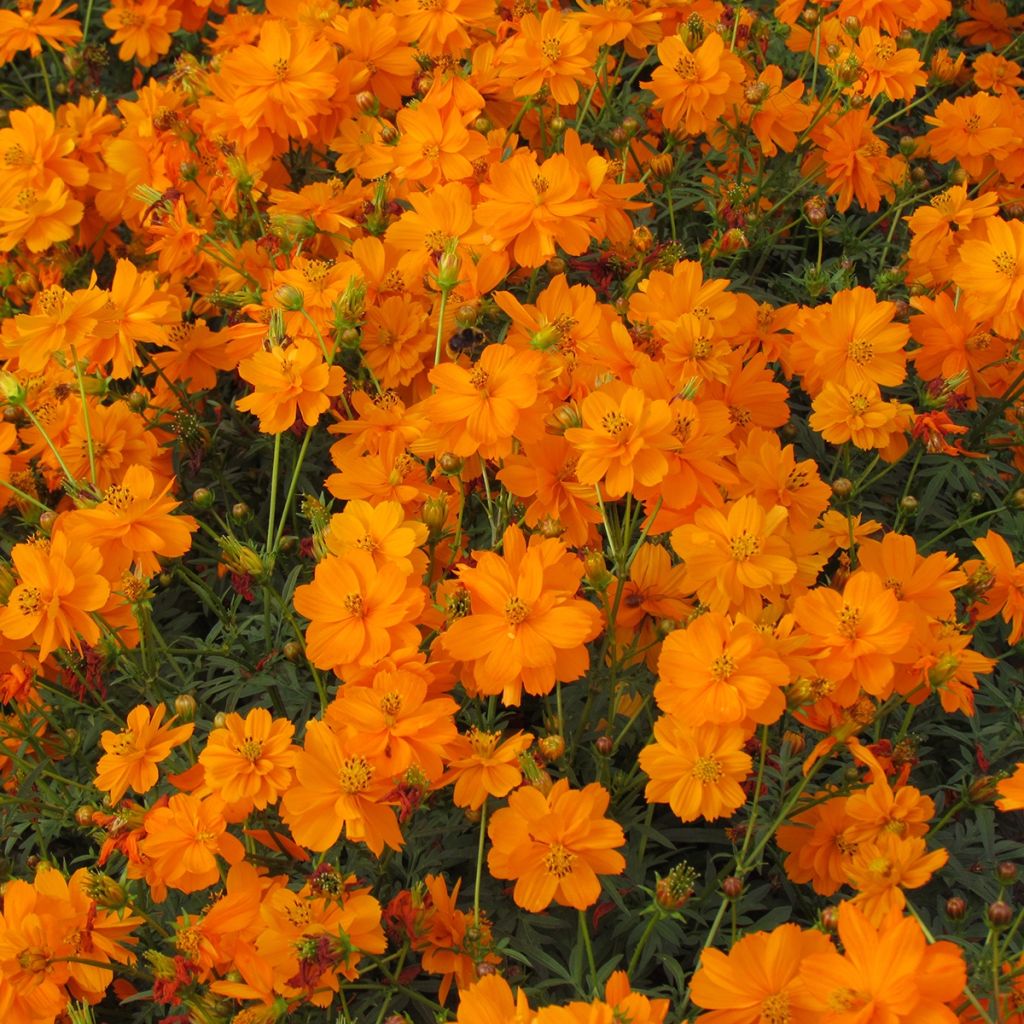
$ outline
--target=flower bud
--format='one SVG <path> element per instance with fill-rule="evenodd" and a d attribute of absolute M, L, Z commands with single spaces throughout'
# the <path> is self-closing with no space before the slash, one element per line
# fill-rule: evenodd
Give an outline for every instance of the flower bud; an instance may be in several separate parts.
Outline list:
<path fill-rule="evenodd" d="M 423 522 L 427 526 L 430 539 L 436 541 L 443 532 L 447 517 L 447 498 L 443 495 L 428 498 L 424 504 L 422 515 Z"/>
<path fill-rule="evenodd" d="M 736 876 L 729 876 L 722 881 L 722 891 L 726 898 L 730 900 L 735 900 L 742 894 L 744 886 L 742 880 Z"/>
<path fill-rule="evenodd" d="M 1002 928 L 1010 924 L 1013 919 L 1014 913 L 1012 906 L 1003 900 L 997 900 L 990 904 L 987 909 L 987 916 L 990 923 L 996 929 Z"/>
<path fill-rule="evenodd" d="M 559 406 L 553 411 L 546 421 L 550 432 L 561 434 L 568 429 L 582 426 L 582 418 L 578 408 L 572 403 Z"/>
<path fill-rule="evenodd" d="M 200 487 L 193 492 L 192 498 L 193 504 L 198 508 L 202 510 L 208 510 L 213 506 L 214 500 L 214 495 L 209 489 Z"/>
<path fill-rule="evenodd" d="M 853 483 L 848 478 L 842 477 L 835 480 L 832 484 L 832 490 L 833 496 L 840 500 L 844 500 L 850 497 L 853 491 Z"/>
<path fill-rule="evenodd" d="M 966 916 L 967 904 L 965 899 L 958 896 L 948 898 L 945 909 L 947 916 L 952 920 L 961 920 Z"/>
<path fill-rule="evenodd" d="M 834 933 L 838 930 L 839 917 L 838 908 L 831 906 L 824 908 L 821 912 L 820 922 L 823 929 L 827 932 Z"/>
<path fill-rule="evenodd" d="M 355 102 L 358 109 L 361 113 L 368 115 L 372 115 L 376 113 L 378 109 L 378 102 L 376 97 L 372 92 L 364 90 L 358 93 L 355 98 Z"/>
<path fill-rule="evenodd" d="M 212 724 L 215 729 L 222 729 L 226 727 L 227 717 L 226 713 L 220 711 L 215 714 L 212 721 Z"/>
<path fill-rule="evenodd" d="M 919 504 L 918 499 L 911 495 L 908 495 L 901 499 L 899 505 L 900 511 L 909 516 L 915 514 L 918 510 Z"/>
<path fill-rule="evenodd" d="M 549 763 L 553 763 L 562 757 L 565 751 L 565 739 L 560 735 L 549 735 L 541 738 L 538 742 L 538 748 L 544 760 Z"/>
<path fill-rule="evenodd" d="M 546 539 L 556 539 L 564 535 L 566 528 L 559 520 L 549 515 L 545 515 L 537 522 L 536 532 Z"/>
<path fill-rule="evenodd" d="M 1010 861 L 1001 861 L 996 868 L 996 874 L 998 879 L 1001 884 L 1008 885 L 1012 884 L 1016 881 L 1018 873 L 1018 869 L 1016 864 Z"/>
<path fill-rule="evenodd" d="M 304 299 L 303 294 L 299 289 L 292 285 L 288 284 L 283 284 L 276 289 L 274 293 L 274 299 L 284 308 L 290 311 L 298 311 L 302 309 L 304 305 Z"/>
<path fill-rule="evenodd" d="M 595 748 L 598 754 L 603 757 L 608 757 L 613 751 L 614 747 L 614 743 L 611 737 L 606 735 L 601 735 L 595 742 Z"/>
<path fill-rule="evenodd" d="M 290 662 L 295 663 L 300 661 L 303 656 L 303 652 L 301 644 L 294 640 L 286 642 L 282 649 L 283 656 Z"/>
<path fill-rule="evenodd" d="M 816 228 L 824 225 L 828 218 L 828 212 L 826 202 L 819 196 L 812 196 L 803 205 L 803 211 L 806 218 L 811 226 Z"/>
<path fill-rule="evenodd" d="M 564 131 L 566 127 L 566 123 L 565 119 L 558 115 L 557 115 L 549 121 L 548 126 L 553 134 L 558 135 Z"/>
<path fill-rule="evenodd" d="M 968 789 L 968 799 L 975 804 L 983 804 L 994 803 L 998 796 L 997 786 L 999 779 L 990 775 L 982 775 L 971 783 Z"/>
<path fill-rule="evenodd" d="M 651 157 L 649 164 L 652 176 L 657 180 L 665 180 L 672 176 L 674 168 L 675 160 L 671 153 L 658 153 Z"/>
<path fill-rule="evenodd" d="M 449 248 L 441 254 L 438 260 L 438 272 L 436 276 L 436 282 L 442 292 L 449 292 L 457 286 L 460 279 L 459 275 L 461 270 L 461 258 L 454 248 Z"/>
<path fill-rule="evenodd" d="M 464 460 L 460 457 L 451 452 L 447 452 L 440 455 L 437 460 L 437 465 L 442 474 L 446 476 L 456 476 L 461 473 L 464 465 Z"/>
<path fill-rule="evenodd" d="M 77 824 L 83 828 L 90 828 L 93 824 L 93 815 L 97 812 L 94 806 L 87 804 L 83 804 L 76 808 L 74 817 Z"/>
<path fill-rule="evenodd" d="M 183 723 L 193 722 L 197 708 L 197 703 L 195 697 L 190 694 L 179 694 L 174 701 L 173 708 L 175 716 Z"/>

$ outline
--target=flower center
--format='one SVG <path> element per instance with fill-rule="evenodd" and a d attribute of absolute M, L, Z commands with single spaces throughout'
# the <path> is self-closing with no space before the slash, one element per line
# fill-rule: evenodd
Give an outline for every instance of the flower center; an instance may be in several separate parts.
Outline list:
<path fill-rule="evenodd" d="M 251 763 L 255 763 L 259 759 L 262 749 L 262 742 L 248 737 L 246 737 L 236 748 L 238 752 L 243 758 Z"/>
<path fill-rule="evenodd" d="M 523 622 L 529 615 L 529 608 L 523 600 L 516 596 L 512 596 L 507 601 L 504 610 L 505 617 L 510 626 L 516 626 Z"/>
<path fill-rule="evenodd" d="M 472 370 L 469 378 L 470 384 L 475 388 L 482 391 L 485 389 L 489 379 L 489 374 L 482 368 L 478 366 Z"/>
<path fill-rule="evenodd" d="M 686 54 L 677 61 L 673 67 L 674 72 L 680 77 L 691 82 L 698 77 L 698 65 L 692 55 Z"/>
<path fill-rule="evenodd" d="M 863 365 L 869 362 L 873 356 L 873 347 L 870 341 L 863 339 L 854 339 L 850 344 L 848 348 L 848 358 L 859 365 Z"/>
<path fill-rule="evenodd" d="M 996 272 L 1009 278 L 1015 278 L 1018 274 L 1018 263 L 1008 251 L 1003 250 L 994 256 L 992 260 Z"/>
<path fill-rule="evenodd" d="M 738 535 L 730 539 L 729 546 L 730 552 L 734 560 L 743 562 L 760 552 L 760 541 L 750 533 L 744 531 Z"/>
<path fill-rule="evenodd" d="M 41 596 L 40 592 L 36 587 L 24 586 L 20 590 L 17 596 L 17 608 L 20 614 L 26 616 L 37 613 L 41 607 Z"/>
<path fill-rule="evenodd" d="M 691 770 L 691 777 L 705 785 L 719 781 L 725 774 L 721 765 L 714 757 L 700 756 L 695 760 Z"/>
<path fill-rule="evenodd" d="M 844 605 L 838 616 L 838 630 L 841 635 L 849 639 L 856 639 L 858 635 L 858 629 L 861 616 L 861 612 L 859 609 Z"/>
<path fill-rule="evenodd" d="M 111 485 L 104 493 L 104 500 L 114 508 L 120 511 L 123 510 L 131 503 L 133 496 L 130 490 L 122 485 Z"/>
<path fill-rule="evenodd" d="M 287 61 L 283 58 L 278 58 L 272 65 L 275 76 L 278 81 L 282 81 L 288 76 L 289 66 Z"/>
<path fill-rule="evenodd" d="M 791 1017 L 789 1010 L 789 997 L 787 993 L 781 992 L 769 996 L 762 1001 L 761 1008 L 761 1024 L 789 1024 Z"/>
<path fill-rule="evenodd" d="M 401 695 L 395 691 L 389 691 L 382 696 L 380 700 L 380 708 L 381 712 L 385 717 L 389 725 L 394 724 L 395 718 L 401 710 L 402 704 Z"/>
<path fill-rule="evenodd" d="M 552 63 L 556 62 L 560 56 L 560 41 L 556 38 L 550 37 L 543 40 L 541 47 L 541 52 L 548 61 Z"/>
<path fill-rule="evenodd" d="M 869 399 L 865 396 L 861 394 L 854 394 L 850 396 L 849 405 L 852 412 L 857 415 L 861 415 L 866 412 L 870 405 Z"/>
<path fill-rule="evenodd" d="M 363 601 L 361 595 L 357 592 L 344 595 L 342 603 L 344 608 L 351 616 L 360 617 L 363 615 Z"/>
<path fill-rule="evenodd" d="M 727 680 L 735 670 L 736 664 L 733 658 L 727 653 L 723 653 L 714 659 L 711 665 L 711 672 L 714 678 L 720 682 Z"/>
<path fill-rule="evenodd" d="M 577 857 L 560 844 L 555 842 L 550 848 L 544 859 L 544 865 L 546 869 L 560 879 L 572 873 Z"/>
<path fill-rule="evenodd" d="M 603 415 L 601 421 L 601 425 L 604 431 L 613 437 L 617 437 L 626 431 L 632 426 L 631 422 L 616 411 L 612 411 Z"/>
<path fill-rule="evenodd" d="M 368 787 L 373 775 L 373 769 L 363 756 L 354 756 L 345 759 L 338 771 L 338 779 L 342 789 L 345 793 L 352 794 L 360 793 Z"/>

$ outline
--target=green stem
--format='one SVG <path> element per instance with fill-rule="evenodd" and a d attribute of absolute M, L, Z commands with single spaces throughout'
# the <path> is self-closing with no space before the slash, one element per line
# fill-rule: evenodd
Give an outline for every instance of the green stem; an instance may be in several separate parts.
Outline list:
<path fill-rule="evenodd" d="M 71 352 L 82 405 L 82 409 L 87 445 L 87 451 L 90 470 L 90 478 L 93 488 L 97 488 L 97 479 L 94 446 L 92 436 L 90 419 L 82 371 L 74 345 L 71 345 Z"/>
<path fill-rule="evenodd" d="M 275 534 L 276 514 L 276 504 L 280 463 L 281 441 L 281 433 L 276 433 L 274 439 L 274 444 L 269 502 L 269 510 L 267 534 L 267 554 L 269 555 L 276 549 L 271 545 Z"/>
<path fill-rule="evenodd" d="M 298 483 L 298 479 L 308 448 L 313 432 L 313 428 L 307 428 L 291 478 L 282 511 L 280 520 L 273 544 L 273 549 L 277 549 L 282 538 Z"/>
<path fill-rule="evenodd" d="M 37 61 L 41 70 L 49 109 L 51 113 L 55 113 L 55 105 L 48 71 L 45 59 L 45 54 L 41 52 L 37 57 Z"/>
<path fill-rule="evenodd" d="M 479 930 L 480 914 L 480 898 L 483 862 L 484 858 L 487 814 L 487 797 L 485 796 L 481 809 L 479 836 L 474 886 L 473 910 L 474 916 L 474 924 Z"/>
<path fill-rule="evenodd" d="M 595 994 L 599 992 L 599 982 L 593 948 L 586 919 L 586 912 L 583 910 L 579 910 L 579 929 L 584 945 L 591 975 L 593 990 Z"/>
<path fill-rule="evenodd" d="M 635 948 L 628 965 L 626 974 L 629 978 L 633 978 L 636 970 L 640 962 L 643 951 L 646 945 L 654 931 L 662 916 L 660 910 L 652 913 L 649 921 L 640 939 Z"/>

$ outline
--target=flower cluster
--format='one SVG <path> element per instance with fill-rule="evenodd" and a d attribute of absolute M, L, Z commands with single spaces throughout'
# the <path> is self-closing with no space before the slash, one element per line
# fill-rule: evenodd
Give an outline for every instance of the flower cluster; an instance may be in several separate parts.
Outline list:
<path fill-rule="evenodd" d="M 0 14 L 0 59 L 13 70 L 0 95 L 0 763 L 0 1019 L 11 1024 L 91 1024 L 121 1004 L 148 1024 L 272 1024 L 286 1019 L 477 1024 L 664 1024 L 1022 1024 L 1024 971 L 1013 812 L 1024 809 L 1019 668 L 1024 636 L 1024 80 L 1018 60 L 1024 17 L 999 0 L 607 0 L 566 5 L 498 0 L 159 0 L 21 0 Z"/>

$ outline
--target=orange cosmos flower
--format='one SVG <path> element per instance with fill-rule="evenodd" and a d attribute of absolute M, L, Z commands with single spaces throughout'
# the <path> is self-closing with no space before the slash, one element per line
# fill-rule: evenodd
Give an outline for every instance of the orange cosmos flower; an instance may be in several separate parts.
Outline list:
<path fill-rule="evenodd" d="M 432 57 L 448 55 L 460 58 L 472 41 L 468 28 L 478 33 L 492 30 L 497 21 L 493 0 L 435 0 L 427 5 L 418 0 L 392 0 L 386 8 L 396 16 L 400 34 L 405 40 L 416 43 L 419 50 Z"/>
<path fill-rule="evenodd" d="M 783 86 L 783 73 L 781 67 L 771 64 L 760 74 L 755 82 L 747 86 L 746 95 L 754 98 L 757 102 L 744 106 L 751 129 L 757 138 L 765 157 L 774 157 L 780 148 L 783 152 L 791 152 L 796 148 L 798 134 L 808 126 L 814 114 L 810 105 L 799 102 L 805 91 L 805 83 L 799 79 Z"/>
<path fill-rule="evenodd" d="M 78 18 L 70 17 L 77 9 L 77 5 L 71 4 L 60 9 L 61 0 L 40 0 L 37 8 L 33 11 L 33 3 L 23 1 L 16 4 L 16 9 L 0 11 L 0 62 L 8 63 L 18 51 L 27 50 L 31 56 L 36 57 L 42 52 L 44 42 L 60 53 L 66 46 L 77 42 L 83 37 Z"/>
<path fill-rule="evenodd" d="M 842 213 L 849 208 L 855 198 L 866 211 L 878 211 L 883 197 L 891 201 L 895 196 L 895 182 L 901 177 L 902 165 L 894 158 L 889 157 L 885 143 L 872 132 L 875 121 L 866 107 L 857 110 L 851 110 L 837 117 L 826 117 L 811 134 L 820 151 L 808 156 L 803 168 L 805 174 L 818 172 L 827 182 L 827 194 L 837 196 L 836 209 Z"/>
<path fill-rule="evenodd" d="M 718 33 L 712 31 L 697 48 L 691 51 L 678 35 L 673 34 L 660 42 L 657 49 L 660 66 L 655 69 L 649 83 L 642 83 L 641 88 L 655 93 L 654 108 L 662 110 L 662 119 L 667 129 L 674 130 L 681 126 L 687 135 L 694 136 L 706 131 L 731 107 L 742 102 L 743 95 L 741 86 L 746 74 L 742 61 L 726 49 L 724 41 Z"/>
<path fill-rule="evenodd" d="M 918 50 L 909 47 L 899 47 L 896 40 L 887 35 L 882 36 L 876 28 L 863 26 L 854 46 L 853 53 L 859 64 L 859 75 L 855 88 L 858 93 L 871 99 L 883 94 L 892 100 L 911 100 L 917 91 L 927 80 Z"/>
<path fill-rule="evenodd" d="M 152 575 L 161 571 L 158 557 L 175 558 L 187 552 L 191 545 L 191 534 L 199 528 L 196 519 L 187 515 L 171 515 L 179 506 L 168 494 L 174 483 L 173 479 L 160 486 L 151 471 L 143 465 L 132 465 L 127 470 L 121 483 L 112 485 L 104 491 L 104 501 L 92 508 L 75 510 L 67 515 L 66 526 L 69 536 L 79 543 L 93 545 L 101 552 L 106 573 L 112 576 L 120 574 L 133 562 L 143 574 Z"/>
<path fill-rule="evenodd" d="M 926 115 L 924 121 L 934 127 L 924 136 L 933 156 L 938 162 L 956 161 L 971 178 L 979 178 L 988 167 L 995 166 L 1011 152 L 1015 136 L 1014 131 L 1005 121 L 1003 100 L 983 92 L 951 101 L 943 100 L 936 109 L 934 115 Z"/>
<path fill-rule="evenodd" d="M 429 317 L 425 306 L 407 294 L 389 296 L 366 309 L 366 314 L 361 333 L 361 349 L 365 363 L 384 388 L 404 387 L 416 379 L 424 367 L 424 357 L 434 349 L 435 337 L 429 329 Z"/>
<path fill-rule="evenodd" d="M 330 407 L 330 397 L 341 395 L 345 382 L 344 372 L 340 367 L 327 365 L 317 345 L 306 339 L 297 339 L 286 348 L 277 345 L 240 362 L 238 374 L 255 388 L 254 393 L 235 402 L 236 408 L 259 416 L 261 432 L 279 434 L 293 427 L 297 412 L 308 427 L 314 427 L 321 414 Z"/>
<path fill-rule="evenodd" d="M 799 972 L 818 1020 L 826 1024 L 911 1024 L 925 1020 L 952 1024 L 957 1018 L 947 1005 L 960 1002 L 967 977 L 962 953 L 953 943 L 944 941 L 929 944 L 916 920 L 893 913 L 875 927 L 854 904 L 842 903 L 839 912 L 839 936 L 844 952 L 831 951 L 806 957 Z"/>
<path fill-rule="evenodd" d="M 821 587 L 798 598 L 794 604 L 794 615 L 798 624 L 810 637 L 823 672 L 836 683 L 851 677 L 872 696 L 886 697 L 894 672 L 893 657 L 905 649 L 912 630 L 911 624 L 903 619 L 895 596 L 875 573 L 859 570 L 849 578 L 841 595 L 831 588 Z"/>
<path fill-rule="evenodd" d="M 455 805 L 475 810 L 480 808 L 488 796 L 503 797 L 522 782 L 522 773 L 518 756 L 531 746 L 534 736 L 520 731 L 502 742 L 500 732 L 486 732 L 473 727 L 468 733 L 457 737 L 449 758 L 449 774 L 455 778 L 453 801 Z"/>
<path fill-rule="evenodd" d="M 20 581 L 9 594 L 6 607 L 0 614 L 0 631 L 7 637 L 18 640 L 30 637 L 38 646 L 38 657 L 41 662 L 57 647 L 74 647 L 81 650 L 81 641 L 93 645 L 100 639 L 99 627 L 90 614 L 102 608 L 110 595 L 110 583 L 100 574 L 103 567 L 101 553 L 90 545 L 72 540 L 64 530 L 55 533 L 47 544 L 23 543 L 13 546 L 11 557 Z"/>
<path fill-rule="evenodd" d="M 103 16 L 104 24 L 114 32 L 111 43 L 120 45 L 118 56 L 121 61 L 128 62 L 135 60 L 143 67 L 150 67 L 161 56 L 169 51 L 171 46 L 171 35 L 181 26 L 181 12 L 160 0 L 112 0 L 111 7 Z"/>
<path fill-rule="evenodd" d="M 751 773 L 752 758 L 742 749 L 747 739 L 743 729 L 737 726 L 702 725 L 693 727 L 671 715 L 664 715 L 656 721 L 653 728 L 654 742 L 643 749 L 639 756 L 640 767 L 650 778 L 645 791 L 647 802 L 668 803 L 674 813 L 684 822 L 703 818 L 710 820 L 730 815 L 746 802 L 746 797 L 740 785 Z"/>
<path fill-rule="evenodd" d="M 793 881 L 801 884 L 810 882 L 814 891 L 823 896 L 831 896 L 847 881 L 846 868 L 857 844 L 848 838 L 847 832 L 852 822 L 846 812 L 848 798 L 842 797 L 820 800 L 827 794 L 817 793 L 813 799 L 820 801 L 808 809 L 795 814 L 776 832 L 776 844 L 787 853 L 784 864 L 787 876 Z"/>
<path fill-rule="evenodd" d="M 532 786 L 522 787 L 510 795 L 508 806 L 497 811 L 489 823 L 488 834 L 492 844 L 487 865 L 494 878 L 516 880 L 513 897 L 517 905 L 533 913 L 544 910 L 552 902 L 582 910 L 594 904 L 600 895 L 599 875 L 620 875 L 625 867 L 625 858 L 615 850 L 625 844 L 625 834 L 617 823 L 604 817 L 611 795 L 598 783 L 592 783 L 580 790 L 571 790 L 567 779 L 557 781 L 547 796 Z"/>
<path fill-rule="evenodd" d="M 1024 27 L 1024 14 L 1010 15 L 1007 5 L 1000 0 L 969 0 L 966 6 L 967 19 L 956 26 L 956 34 L 975 46 L 991 45 L 994 49 L 1001 49 L 1009 46 Z"/>
<path fill-rule="evenodd" d="M 991 318 L 994 330 L 1008 338 L 1016 338 L 1024 326 L 1024 225 L 1017 221 L 1006 221 L 999 217 L 989 217 L 983 223 L 986 238 L 974 238 L 964 242 L 959 251 L 960 263 L 952 270 L 955 281 L 965 291 L 967 312 L 978 318 Z"/>
<path fill-rule="evenodd" d="M 584 426 L 565 430 L 565 439 L 580 453 L 576 468 L 577 479 L 583 484 L 603 483 L 607 495 L 612 498 L 620 497 L 633 488 L 635 481 L 642 485 L 651 486 L 658 484 L 668 472 L 669 464 L 664 452 L 677 447 L 678 443 L 673 433 L 674 420 L 668 403 L 661 399 L 650 400 L 641 389 L 614 382 L 584 398 L 581 411 Z"/>
<path fill-rule="evenodd" d="M 383 501 L 374 506 L 360 498 L 347 501 L 344 511 L 331 517 L 329 528 L 324 537 L 328 550 L 333 554 L 343 557 L 352 550 L 361 550 L 369 552 L 378 566 L 390 563 L 409 575 L 422 573 L 426 567 L 424 555 L 416 550 L 427 541 L 428 529 L 422 522 L 407 519 L 403 506 L 399 502 Z"/>
<path fill-rule="evenodd" d="M 990 619 L 1001 612 L 1004 621 L 1011 625 L 1009 643 L 1014 644 L 1024 637 L 1024 561 L 1015 565 L 1013 553 L 1006 541 L 994 531 L 989 530 L 985 537 L 974 540 L 974 545 L 982 555 L 984 561 L 972 560 L 964 564 L 964 571 L 971 577 L 977 577 L 983 567 L 988 577 L 988 584 L 980 603 L 974 606 L 974 613 L 978 621 Z"/>
<path fill-rule="evenodd" d="M 60 353 L 66 357 L 74 346 L 80 355 L 88 346 L 88 340 L 97 329 L 108 299 L 107 294 L 98 289 L 83 289 L 70 293 L 59 286 L 52 286 L 41 291 L 34 297 L 32 313 L 16 315 L 13 321 L 15 336 L 7 339 L 7 348 L 16 350 L 19 369 L 34 373 L 42 371 L 55 354 Z"/>
<path fill-rule="evenodd" d="M 418 674 L 398 669 L 394 671 L 379 670 L 370 686 L 343 684 L 327 709 L 325 717 L 349 749 L 365 754 L 389 777 L 402 775 L 413 766 L 432 783 L 443 774 L 444 759 L 457 736 L 454 716 L 460 708 L 450 697 L 428 698 L 427 682 Z"/>
<path fill-rule="evenodd" d="M 900 600 L 936 619 L 955 619 L 955 601 L 951 592 L 966 583 L 966 577 L 956 566 L 956 557 L 940 551 L 926 557 L 918 554 L 914 538 L 902 534 L 888 533 L 879 541 L 864 539 L 857 548 L 860 567 L 876 574 Z"/>
<path fill-rule="evenodd" d="M 295 726 L 287 720 L 273 719 L 266 709 L 254 708 L 244 717 L 233 711 L 226 716 L 224 726 L 211 731 L 198 761 L 204 768 L 204 783 L 227 804 L 245 804 L 260 810 L 275 802 L 292 782 L 293 747 L 291 742 Z"/>
<path fill-rule="evenodd" d="M 479 453 L 486 458 L 497 458 L 509 453 L 522 416 L 537 400 L 544 359 L 540 353 L 520 351 L 505 345 L 488 345 L 470 370 L 455 363 L 445 363 L 434 367 L 428 375 L 437 392 L 418 406 L 418 411 L 434 425 L 435 449 L 438 453 L 449 451 L 463 457 Z"/>
<path fill-rule="evenodd" d="M 846 838 L 854 843 L 879 841 L 880 837 L 887 834 L 899 837 L 922 837 L 928 830 L 928 824 L 935 812 L 934 802 L 912 786 L 903 786 L 894 791 L 884 778 L 877 778 L 865 789 L 850 795 L 845 810 L 850 823 L 846 830 Z"/>
<path fill-rule="evenodd" d="M 705 949 L 691 981 L 691 997 L 696 1005 L 710 1011 L 697 1017 L 697 1024 L 820 1024 L 817 1012 L 812 1007 L 800 977 L 800 965 L 806 957 L 830 952 L 833 948 L 827 936 L 816 930 L 804 931 L 794 924 L 784 924 L 769 932 L 759 932 L 745 936 L 733 945 L 727 954 L 712 948 Z"/>
<path fill-rule="evenodd" d="M 475 116 L 474 110 L 465 115 L 455 105 L 443 105 L 429 96 L 414 108 L 405 107 L 398 112 L 396 122 L 401 135 L 392 152 L 395 176 L 417 182 L 426 189 L 443 181 L 455 181 L 474 177 L 473 163 L 487 154 L 487 142 L 481 134 L 465 127 Z"/>
<path fill-rule="evenodd" d="M 460 1024 L 480 1024 L 484 1022 L 520 1022 L 528 1024 L 535 1018 L 523 989 L 517 989 L 515 995 L 505 979 L 496 973 L 484 977 L 460 993 L 460 999 L 456 1021 Z"/>
<path fill-rule="evenodd" d="M 998 809 L 1005 812 L 1024 809 L 1024 763 L 1018 763 L 1012 776 L 1002 780 L 996 785 L 999 798 L 996 802 Z"/>
<path fill-rule="evenodd" d="M 858 287 L 853 289 L 837 292 L 830 305 L 819 306 L 806 317 L 801 327 L 801 342 L 813 349 L 815 378 L 858 389 L 870 383 L 882 386 L 895 386 L 901 384 L 906 374 L 904 349 L 910 338 L 909 326 L 893 322 L 896 312 L 895 302 L 878 302 L 872 289 Z"/>
<path fill-rule="evenodd" d="M 693 725 L 739 723 L 749 718 L 758 723 L 776 722 L 786 707 L 781 688 L 790 682 L 789 671 L 779 657 L 766 646 L 763 634 L 748 620 L 732 621 L 720 613 L 710 612 L 695 618 L 687 628 L 670 633 L 664 642 L 658 664 L 659 681 L 653 692 L 661 710 Z"/>
<path fill-rule="evenodd" d="M 912 836 L 900 836 L 887 831 L 872 842 L 860 842 L 846 869 L 848 882 L 859 892 L 852 901 L 864 914 L 868 921 L 877 926 L 894 910 L 901 911 L 906 906 L 905 888 L 920 888 L 929 881 L 935 871 L 948 861 L 948 852 L 941 848 L 928 853 L 923 838 Z"/>
<path fill-rule="evenodd" d="M 595 81 L 596 45 L 590 34 L 584 31 L 576 18 L 568 17 L 558 8 L 547 8 L 540 17 L 528 13 L 520 19 L 518 32 L 498 53 L 497 61 L 512 84 L 513 94 L 517 97 L 530 97 L 546 85 L 557 105 L 576 104 L 581 88 L 589 88 Z"/>
<path fill-rule="evenodd" d="M 375 565 L 372 554 L 355 548 L 342 557 L 329 556 L 317 565 L 312 583 L 298 587 L 293 595 L 296 611 L 311 620 L 306 632 L 307 655 L 318 668 L 341 670 L 344 665 L 373 665 L 395 649 L 419 646 L 419 631 L 414 624 L 426 598 L 423 588 L 410 582 L 408 575 L 394 564 Z"/>
<path fill-rule="evenodd" d="M 507 160 L 491 166 L 489 183 L 480 185 L 480 193 L 486 200 L 476 208 L 477 222 L 492 240 L 492 248 L 499 249 L 513 243 L 513 255 L 516 262 L 527 268 L 539 267 L 556 254 L 555 243 L 572 256 L 586 252 L 591 240 L 591 224 L 600 207 L 594 199 L 577 199 L 582 181 L 565 155 L 554 155 L 540 164 L 534 150 L 518 150 Z"/>
<path fill-rule="evenodd" d="M 723 511 L 705 507 L 699 508 L 694 515 L 694 523 L 679 527 L 671 533 L 672 547 L 683 560 L 687 569 L 687 585 L 715 612 L 742 611 L 750 617 L 758 616 L 769 589 L 787 583 L 796 575 L 797 567 L 787 543 L 775 535 L 786 523 L 787 511 L 779 505 L 767 511 L 750 495 L 727 505 Z"/>
<path fill-rule="evenodd" d="M 194 726 L 192 722 L 172 727 L 173 716 L 164 724 L 165 705 L 159 704 L 152 713 L 143 705 L 136 706 L 128 715 L 125 729 L 118 733 L 106 730 L 101 734 L 101 744 L 105 752 L 97 764 L 96 788 L 109 794 L 110 805 L 117 805 L 129 788 L 140 795 L 146 793 L 157 783 L 159 775 L 157 765 L 166 759 L 172 749 L 187 740 L 193 734 Z"/>
<path fill-rule="evenodd" d="M 502 557 L 491 551 L 476 553 L 476 566 L 458 565 L 459 580 L 471 596 L 471 613 L 455 620 L 443 635 L 443 645 L 455 659 L 473 664 L 473 680 L 478 693 L 486 695 L 502 694 L 505 705 L 519 704 L 523 688 L 535 696 L 551 692 L 557 681 L 568 682 L 581 677 L 590 664 L 585 644 L 597 636 L 601 628 L 600 612 L 592 603 L 575 598 L 584 567 L 578 558 L 569 554 L 561 541 L 549 539 L 528 548 L 520 528 L 513 526 L 504 531 Z"/>
<path fill-rule="evenodd" d="M 207 888 L 220 880 L 219 856 L 232 865 L 240 862 L 245 856 L 244 847 L 238 839 L 226 831 L 223 802 L 213 795 L 202 800 L 189 792 L 172 795 L 167 805 L 157 807 L 147 813 L 145 821 L 147 836 L 140 842 L 140 851 L 150 860 L 149 869 L 167 886 L 188 894 Z"/>
<path fill-rule="evenodd" d="M 809 422 L 811 427 L 830 443 L 837 446 L 847 441 L 864 450 L 880 449 L 883 460 L 892 461 L 901 456 L 906 449 L 906 441 L 901 437 L 909 427 L 913 416 L 913 407 L 897 402 L 883 400 L 876 385 L 867 383 L 852 387 L 828 382 L 814 401 Z"/>
<path fill-rule="evenodd" d="M 8 179 L 0 188 L 0 252 L 8 252 L 23 242 L 32 253 L 42 252 L 55 243 L 72 238 L 74 226 L 80 223 L 84 214 L 84 205 L 72 197 L 63 181 L 55 176 L 43 190 L 29 186 L 19 187 L 15 180 Z"/>
<path fill-rule="evenodd" d="M 284 21 L 268 20 L 262 22 L 257 44 L 234 47 L 223 59 L 221 75 L 224 80 L 237 84 L 231 99 L 232 106 L 245 127 L 252 128 L 258 125 L 285 139 L 297 134 L 305 140 L 313 134 L 315 117 L 329 112 L 338 87 L 335 49 L 325 37 L 304 26 L 295 27 Z"/>
<path fill-rule="evenodd" d="M 350 842 L 364 842 L 378 857 L 386 845 L 395 850 L 402 848 L 403 839 L 393 810 L 385 802 L 393 787 L 392 779 L 379 771 L 375 763 L 361 754 L 353 752 L 326 722 L 314 721 L 308 722 L 302 750 L 295 754 L 295 783 L 285 792 L 281 805 L 281 814 L 297 842 L 312 850 L 322 851 L 331 848 L 343 831 Z"/>

